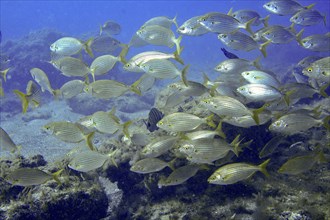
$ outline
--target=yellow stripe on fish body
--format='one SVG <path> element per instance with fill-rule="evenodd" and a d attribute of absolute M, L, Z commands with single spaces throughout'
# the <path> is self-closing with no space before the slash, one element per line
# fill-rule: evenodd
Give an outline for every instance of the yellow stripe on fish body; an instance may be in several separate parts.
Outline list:
<path fill-rule="evenodd" d="M 54 179 L 59 183 L 58 177 L 63 170 L 60 170 L 52 174 L 49 174 L 43 171 L 36 168 L 19 168 L 10 173 L 5 177 L 5 181 L 13 185 L 24 186 L 24 187 L 38 185 L 42 184 L 52 179 Z"/>
<path fill-rule="evenodd" d="M 260 58 L 259 56 L 256 60 L 252 61 L 247 60 L 243 59 L 228 59 L 219 63 L 214 69 L 215 69 L 215 71 L 226 74 L 233 73 L 237 74 L 252 67 L 260 68 L 259 67 L 259 62 Z"/>
<path fill-rule="evenodd" d="M 145 157 L 157 157 L 165 153 L 172 148 L 175 143 L 179 138 L 178 137 L 168 136 L 162 136 L 158 138 L 157 138 L 154 140 L 153 140 L 142 149 L 141 154 Z"/>
<path fill-rule="evenodd" d="M 148 43 L 154 45 L 173 47 L 175 44 L 176 46 L 176 50 L 179 55 L 181 51 L 180 44 L 182 37 L 182 36 L 177 37 L 176 39 L 174 34 L 171 30 L 158 25 L 151 25 L 149 26 L 145 26 L 140 28 L 136 33 L 139 37 Z"/>
<path fill-rule="evenodd" d="M 307 114 L 297 113 L 290 113 L 292 114 L 288 114 L 281 117 L 275 121 L 269 126 L 269 130 L 273 132 L 280 133 L 286 135 L 290 135 L 301 132 L 301 131 L 305 131 L 313 127 L 318 127 L 322 125 L 327 128 L 329 128 L 329 120 L 330 116 L 325 117 L 323 120 L 319 119 L 315 119 L 315 118 Z"/>
<path fill-rule="evenodd" d="M 328 52 L 330 49 L 330 32 L 329 32 L 325 34 L 318 34 L 312 35 L 302 39 L 303 40 L 298 39 L 299 44 L 306 49 L 313 51 L 320 52 Z"/>
<path fill-rule="evenodd" d="M 116 151 L 112 152 L 108 155 L 104 155 L 96 151 L 91 151 L 87 150 L 74 155 L 68 166 L 72 169 L 81 172 L 89 172 L 89 171 L 97 169 L 104 165 L 104 164 L 107 160 L 112 159 L 113 156 Z"/>
<path fill-rule="evenodd" d="M 51 61 L 52 65 L 62 72 L 63 75 L 68 76 L 78 76 L 83 77 L 87 75 L 90 71 L 89 67 L 83 62 L 79 59 L 71 57 L 63 57 L 59 59 Z"/>
<path fill-rule="evenodd" d="M 118 61 L 120 61 L 120 59 L 121 58 L 110 55 L 103 55 L 94 59 L 94 60 L 90 66 L 90 68 L 92 75 L 101 75 L 105 74 L 111 70 Z"/>
<path fill-rule="evenodd" d="M 253 38 L 246 34 L 245 34 L 238 31 L 237 32 L 226 34 L 219 34 L 218 37 L 219 40 L 229 47 L 236 50 L 250 51 L 255 49 L 259 49 L 262 53 L 265 58 L 267 56 L 266 51 L 266 46 L 272 41 L 269 41 L 263 44 L 259 45 Z"/>
<path fill-rule="evenodd" d="M 328 161 L 322 152 L 318 152 L 320 153 L 315 153 L 307 155 L 302 156 L 294 157 L 285 162 L 279 169 L 278 172 L 280 173 L 293 175 L 297 175 L 301 173 L 303 173 L 313 168 L 316 163 L 327 163 Z"/>
<path fill-rule="evenodd" d="M 32 68 L 30 71 L 31 75 L 35 81 L 39 84 L 43 93 L 46 90 L 52 94 L 53 95 L 55 95 L 55 93 L 50 84 L 47 74 L 42 70 L 38 68 Z"/>
<path fill-rule="evenodd" d="M 240 74 L 244 77 L 242 78 L 246 79 L 249 83 L 256 83 L 268 85 L 273 87 L 277 88 L 280 86 L 280 82 L 274 77 L 268 73 L 258 70 L 252 70 L 248 71 L 245 71 Z"/>
<path fill-rule="evenodd" d="M 173 113 L 164 117 L 164 118 L 157 123 L 157 126 L 167 131 L 177 132 L 186 131 L 190 131 L 195 129 L 201 125 L 202 124 L 206 123 L 210 125 L 212 127 L 216 127 L 212 120 L 213 116 L 213 115 L 210 116 L 206 118 L 201 118 L 197 116 L 191 114 L 180 112 L 176 112 L 178 113 Z"/>
<path fill-rule="evenodd" d="M 84 43 L 81 41 L 75 38 L 69 37 L 64 37 L 59 39 L 52 44 L 51 43 L 50 50 L 54 53 L 64 56 L 70 56 L 78 53 L 84 48 L 88 54 L 92 57 L 93 57 L 92 51 L 90 47 L 92 43 L 93 39 L 92 38 L 87 41 Z"/>
<path fill-rule="evenodd" d="M 208 182 L 212 184 L 224 185 L 233 184 L 243 180 L 247 179 L 253 175 L 258 171 L 259 171 L 263 173 L 267 176 L 269 176 L 268 171 L 267 173 L 266 167 L 271 159 L 268 159 L 258 166 L 245 163 L 238 163 L 228 164 L 219 168 L 208 178 Z"/>
<path fill-rule="evenodd" d="M 248 84 L 237 88 L 237 92 L 238 92 L 248 99 L 250 101 L 262 101 L 266 102 L 276 100 L 282 98 L 283 96 L 280 91 L 279 91 L 275 88 L 264 84 L 256 83 L 251 83 L 253 84 Z"/>
<path fill-rule="evenodd" d="M 82 93 L 85 86 L 86 86 L 86 82 L 85 82 L 81 80 L 71 80 L 62 85 L 62 86 L 57 94 L 58 96 L 62 96 L 65 99 L 69 99 L 76 96 L 81 93 Z M 57 89 L 56 91 L 58 91 Z"/>
<path fill-rule="evenodd" d="M 112 80 L 98 80 L 94 82 L 93 82 L 85 87 L 84 90 L 87 93 L 97 98 L 108 99 L 115 97 L 118 97 L 122 95 L 126 92 L 130 90 L 135 91 L 129 86 L 120 82 Z"/>
<path fill-rule="evenodd" d="M 212 32 L 220 33 L 225 34 L 234 32 L 241 28 L 246 29 L 249 33 L 253 34 L 252 30 L 251 29 L 251 25 L 255 22 L 256 18 L 254 18 L 250 20 L 243 24 L 241 23 L 236 19 L 229 15 L 218 12 L 210 12 L 200 17 L 197 21 L 207 29 Z"/>
<path fill-rule="evenodd" d="M 63 121 L 59 122 L 51 122 L 43 126 L 43 129 L 50 134 L 51 134 L 63 141 L 71 143 L 76 143 L 80 142 L 85 139 L 85 135 L 84 134 L 78 126 L 74 123 Z"/>
<path fill-rule="evenodd" d="M 203 99 L 201 100 L 201 104 L 207 108 L 207 109 L 216 114 L 220 116 L 236 116 L 238 117 L 248 115 L 252 116 L 253 114 L 245 105 L 238 100 L 234 98 L 227 96 L 215 96 L 217 97 L 212 97 Z"/>
<path fill-rule="evenodd" d="M 170 166 L 170 164 L 157 158 L 146 158 L 136 162 L 130 169 L 132 172 L 144 174 L 155 172 L 157 172 L 163 169 L 168 166 Z"/>
<path fill-rule="evenodd" d="M 186 181 L 190 178 L 196 175 L 196 174 L 200 168 L 198 165 L 194 164 L 191 164 L 184 166 L 174 170 L 168 177 L 164 179 L 160 179 L 158 183 L 158 187 L 160 188 L 163 186 L 170 186 L 177 185 L 181 184 Z"/>

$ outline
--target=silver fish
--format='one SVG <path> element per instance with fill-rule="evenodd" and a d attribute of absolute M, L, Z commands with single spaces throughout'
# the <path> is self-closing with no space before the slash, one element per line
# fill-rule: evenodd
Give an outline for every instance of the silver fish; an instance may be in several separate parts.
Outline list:
<path fill-rule="evenodd" d="M 264 8 L 270 12 L 275 14 L 283 16 L 284 15 L 292 15 L 301 10 L 306 9 L 312 8 L 315 4 L 311 4 L 311 5 L 305 7 L 299 4 L 297 1 L 293 0 L 271 0 L 263 5 L 263 9 Z"/>
<path fill-rule="evenodd" d="M 312 9 L 304 9 L 299 11 L 290 18 L 290 21 L 296 24 L 304 26 L 309 26 L 318 24 L 318 23 L 323 21 L 325 26 L 326 24 L 326 20 L 325 15 L 321 15 L 319 11 Z"/>
<path fill-rule="evenodd" d="M 278 99 L 282 97 L 282 93 L 275 88 L 264 84 L 251 83 L 253 84 L 248 84 L 237 88 L 237 92 L 238 92 L 245 97 L 250 101 L 262 101 L 266 102 L 271 101 Z"/>
<path fill-rule="evenodd" d="M 184 35 L 193 36 L 198 36 L 203 35 L 209 32 L 209 30 L 207 29 L 202 25 L 198 22 L 198 18 L 199 20 L 201 16 L 196 16 L 194 17 L 193 17 L 184 22 L 177 30 L 177 32 Z"/>
<path fill-rule="evenodd" d="M 255 20 L 257 18 L 254 18 L 247 22 L 243 24 L 241 23 L 236 19 L 229 15 L 217 12 L 210 12 L 200 17 L 197 21 L 202 25 L 208 30 L 212 32 L 220 33 L 225 34 L 234 32 L 240 29 L 245 29 L 250 33 L 252 34 L 251 25 Z"/>

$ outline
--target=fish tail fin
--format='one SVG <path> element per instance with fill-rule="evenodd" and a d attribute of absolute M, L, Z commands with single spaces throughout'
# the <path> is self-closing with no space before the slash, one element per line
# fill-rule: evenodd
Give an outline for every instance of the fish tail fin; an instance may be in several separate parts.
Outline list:
<path fill-rule="evenodd" d="M 177 158 L 176 158 L 172 159 L 172 160 L 168 162 L 168 166 L 173 172 L 175 170 L 175 166 L 174 165 Z"/>
<path fill-rule="evenodd" d="M 296 29 L 294 28 L 295 24 L 296 23 L 291 23 L 291 24 L 287 29 L 293 33 L 296 33 Z"/>
<path fill-rule="evenodd" d="M 190 67 L 190 65 L 186 65 L 181 72 L 181 79 L 185 86 L 188 87 L 187 75 L 189 67 Z"/>
<path fill-rule="evenodd" d="M 27 110 L 29 103 L 29 98 L 28 100 L 27 95 L 22 92 L 18 90 L 13 90 L 14 93 L 20 98 L 22 105 L 22 112 L 23 114 L 27 112 Z"/>
<path fill-rule="evenodd" d="M 175 24 L 176 28 L 178 28 L 177 19 L 177 13 L 175 16 L 171 21 Z"/>
<path fill-rule="evenodd" d="M 2 77 L 3 75 L 4 82 L 6 82 L 7 78 L 7 74 L 10 69 L 11 68 L 8 68 L 2 71 L 1 72 Z"/>
<path fill-rule="evenodd" d="M 95 72 L 96 68 L 92 68 L 91 70 L 90 68 L 90 73 L 92 76 L 93 82 L 95 82 Z"/>
<path fill-rule="evenodd" d="M 304 29 L 301 29 L 295 36 L 298 43 L 301 42 L 303 31 L 304 33 Z"/>
<path fill-rule="evenodd" d="M 313 3 L 305 7 L 305 9 L 310 9 L 314 7 L 316 3 Z"/>
<path fill-rule="evenodd" d="M 179 52 L 175 51 L 174 54 L 174 59 L 180 63 L 180 64 L 184 65 L 184 62 L 181 58 L 179 54 L 181 54 L 181 53 L 183 49 L 183 47 L 181 47 L 181 51 Z"/>
<path fill-rule="evenodd" d="M 118 165 L 115 159 L 115 155 L 118 150 L 117 148 L 116 150 L 115 150 L 108 154 L 108 156 L 109 156 L 112 163 L 117 169 L 118 167 Z"/>
<path fill-rule="evenodd" d="M 64 169 L 61 169 L 51 174 L 54 180 L 60 185 L 62 184 L 60 180 L 59 179 L 60 174 L 62 173 Z"/>
<path fill-rule="evenodd" d="M 128 138 L 130 138 L 129 130 L 128 129 L 129 127 L 132 123 L 132 121 L 128 121 L 124 123 L 123 126 L 123 131 L 124 135 Z"/>
<path fill-rule="evenodd" d="M 60 89 L 55 89 L 57 90 L 53 90 L 53 95 L 55 99 L 55 100 L 59 100 L 61 96 L 61 92 Z"/>
<path fill-rule="evenodd" d="M 226 139 L 226 135 L 225 134 L 222 130 L 222 122 L 221 120 L 215 130 L 217 134 L 218 135 L 224 139 Z"/>
<path fill-rule="evenodd" d="M 211 115 L 205 118 L 206 123 L 210 126 L 210 127 L 215 128 L 217 127 L 215 123 L 213 121 L 214 114 L 211 114 Z"/>
<path fill-rule="evenodd" d="M 120 123 L 120 119 L 115 115 L 116 111 L 115 105 L 114 108 L 113 106 L 110 112 L 109 111 L 109 115 L 116 123 Z"/>
<path fill-rule="evenodd" d="M 287 105 L 288 107 L 290 104 L 290 97 L 294 92 L 295 94 L 296 90 L 290 90 L 286 92 L 285 93 L 283 98 L 285 102 Z"/>
<path fill-rule="evenodd" d="M 330 96 L 326 93 L 326 89 L 329 87 L 330 83 L 328 83 L 322 86 L 321 87 L 319 91 L 319 94 L 326 98 Z"/>
<path fill-rule="evenodd" d="M 123 49 L 122 50 L 119 55 L 119 59 L 121 63 L 122 62 L 124 64 L 126 64 L 127 63 L 126 56 L 128 53 L 129 48 L 127 44 L 121 44 Z"/>
<path fill-rule="evenodd" d="M 4 90 L 0 85 L 0 97 L 4 97 L 5 95 Z"/>
<path fill-rule="evenodd" d="M 260 123 L 259 114 L 263 112 L 265 108 L 264 107 L 263 105 L 262 107 L 254 110 L 252 110 L 252 117 L 258 126 Z"/>
<path fill-rule="evenodd" d="M 179 37 L 174 40 L 174 42 L 176 46 L 176 50 L 178 54 L 179 56 L 181 52 L 182 51 L 180 45 L 182 39 L 182 35 L 179 36 Z"/>
<path fill-rule="evenodd" d="M 261 172 L 267 177 L 269 177 L 270 176 L 266 168 L 269 162 L 270 162 L 270 157 L 269 159 L 265 161 L 259 165 L 257 166 L 259 167 Z"/>
<path fill-rule="evenodd" d="M 211 82 L 209 78 L 205 73 L 204 71 L 203 74 L 203 85 L 207 87 Z"/>
<path fill-rule="evenodd" d="M 89 39 L 84 43 L 85 47 L 85 50 L 92 59 L 94 56 L 93 52 L 91 47 L 93 43 L 93 39 L 94 41 L 93 37 Z"/>
<path fill-rule="evenodd" d="M 269 21 L 270 15 L 267 15 L 265 18 L 261 19 L 264 26 L 264 27 L 268 27 L 269 25 Z"/>
<path fill-rule="evenodd" d="M 261 56 L 259 56 L 252 62 L 253 66 L 254 66 L 258 69 L 262 69 L 261 68 L 260 64 Z"/>
<path fill-rule="evenodd" d="M 93 140 L 95 132 L 92 132 L 88 134 L 84 137 L 86 138 L 86 142 L 87 146 L 91 149 L 90 150 L 94 151 L 95 149 L 95 148 L 93 144 Z"/>
<path fill-rule="evenodd" d="M 254 34 L 254 33 L 251 27 L 253 23 L 254 23 L 257 18 L 255 18 L 257 17 L 253 18 L 245 23 L 244 25 L 244 29 L 246 29 L 246 31 L 250 33 L 252 37 Z"/>
<path fill-rule="evenodd" d="M 329 132 L 330 130 L 330 115 L 326 116 L 323 120 L 323 125 Z"/>
<path fill-rule="evenodd" d="M 259 48 L 259 49 L 264 57 L 267 57 L 266 47 L 273 41 L 269 40 L 267 41 L 266 42 L 261 44 Z"/>
<path fill-rule="evenodd" d="M 323 112 L 320 111 L 321 105 L 320 105 L 316 106 L 316 107 L 312 109 L 313 117 L 318 118 L 321 114 Z"/>
<path fill-rule="evenodd" d="M 143 78 L 141 78 L 136 81 L 130 86 L 130 90 L 140 96 L 141 96 L 141 93 L 142 95 L 140 88 L 139 90 L 138 86 L 141 82 Z"/>
<path fill-rule="evenodd" d="M 235 138 L 230 144 L 231 147 L 232 145 L 233 149 L 234 150 L 232 150 L 238 158 L 239 155 L 239 152 L 243 151 L 242 150 L 240 146 L 240 144 L 243 139 L 241 140 L 239 140 L 240 136 L 240 134 L 238 134 Z"/>

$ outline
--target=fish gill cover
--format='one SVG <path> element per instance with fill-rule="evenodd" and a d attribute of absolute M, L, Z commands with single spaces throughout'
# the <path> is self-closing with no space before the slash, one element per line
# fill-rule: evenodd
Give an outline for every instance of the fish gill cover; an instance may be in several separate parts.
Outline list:
<path fill-rule="evenodd" d="M 247 219 L 329 219 L 330 153 L 330 101 L 329 97 L 330 63 L 329 5 L 327 1 L 270 0 L 266 1 L 44 1 L 1 1 L 0 84 L 0 219 Z"/>

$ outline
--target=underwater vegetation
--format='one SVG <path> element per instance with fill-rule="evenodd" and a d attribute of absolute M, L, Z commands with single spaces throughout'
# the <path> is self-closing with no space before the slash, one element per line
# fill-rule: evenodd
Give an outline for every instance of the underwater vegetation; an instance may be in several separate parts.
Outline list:
<path fill-rule="evenodd" d="M 109 20 L 102 24 L 98 32 L 84 37 L 69 36 L 51 29 L 32 32 L 21 40 L 1 42 L 1 64 L 0 189 L 0 219 L 330 219 L 330 100 L 329 96 L 330 74 L 330 34 L 326 33 L 304 36 L 305 29 L 325 21 L 325 15 L 314 8 L 314 4 L 307 6 L 293 0 L 272 0 L 262 5 L 269 15 L 262 18 L 258 12 L 250 9 L 225 12 L 219 11 L 196 15 L 179 25 L 176 17 L 158 16 L 144 22 L 131 38 L 130 42 L 122 42 L 116 38 L 126 29 L 117 21 Z M 187 38 L 201 39 L 207 34 L 219 40 L 219 58 L 223 52 L 225 59 L 210 68 L 206 67 L 202 73 L 194 70 L 194 63 L 186 63 L 184 43 Z M 287 69 L 287 73 L 278 73 L 263 62 L 272 46 L 284 46 L 295 41 L 295 46 L 313 53 Z M 252 59 L 246 59 L 237 52 L 250 53 L 255 50 L 258 55 Z M 276 23 L 276 16 L 286 16 L 288 27 Z M 204 77 L 204 82 L 196 80 L 196 75 Z M 153 47 L 140 53 L 135 50 Z M 130 74 L 126 79 L 122 74 Z"/>

